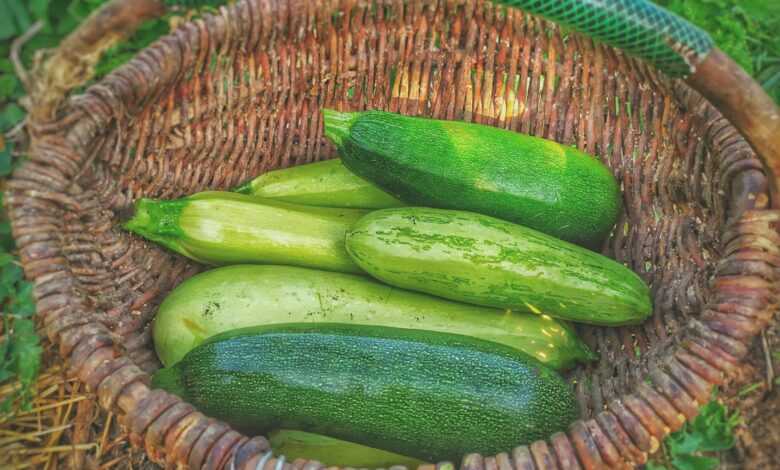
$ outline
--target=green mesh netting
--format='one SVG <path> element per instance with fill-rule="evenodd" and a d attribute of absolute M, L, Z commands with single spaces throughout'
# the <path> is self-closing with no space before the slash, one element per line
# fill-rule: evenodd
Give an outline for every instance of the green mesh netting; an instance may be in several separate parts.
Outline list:
<path fill-rule="evenodd" d="M 713 47 L 713 41 L 707 33 L 670 12 L 644 0 L 493 0 L 497 3 L 515 7 L 547 18 L 557 23 L 565 25 L 650 62 L 668 75 L 675 77 L 685 76 L 693 72 L 696 66 Z"/>

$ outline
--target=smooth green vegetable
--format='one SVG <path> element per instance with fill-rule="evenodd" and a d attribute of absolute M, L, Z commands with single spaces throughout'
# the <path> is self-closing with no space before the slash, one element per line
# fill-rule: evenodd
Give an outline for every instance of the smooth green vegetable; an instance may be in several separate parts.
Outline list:
<path fill-rule="evenodd" d="M 489 455 L 563 431 L 577 416 L 577 408 L 571 388 L 556 372 L 516 349 L 475 338 L 437 332 L 370 326 L 321 323 L 266 326 L 234 331 L 213 338 L 187 354 L 181 362 L 156 374 L 152 385 L 179 395 L 205 414 L 223 420 L 248 433 L 260 433 L 279 428 L 302 429 L 430 461 L 453 460 L 473 451 Z"/>
<path fill-rule="evenodd" d="M 226 192 L 205 192 L 174 201 L 159 201 L 144 199 L 137 201 L 133 218 L 124 224 L 125 228 L 161 244 L 174 251 L 200 262 L 217 265 L 243 263 L 283 264 L 316 268 L 344 272 L 361 272 L 348 256 L 344 248 L 345 231 L 366 212 L 362 210 L 321 208 L 297 205 Z"/>
<path fill-rule="evenodd" d="M 324 207 L 335 207 L 377 209 L 403 206 L 402 202 L 346 169 L 338 158 L 268 172 L 237 188 L 236 192 L 300 204 Z"/>
<path fill-rule="evenodd" d="M 373 276 L 391 285 L 473 304 L 546 314 L 554 317 L 598 325 L 622 325 L 640 322 L 651 314 L 652 308 L 648 287 L 637 275 L 622 265 L 604 256 L 525 227 L 484 215 L 469 212 L 424 208 L 398 208 L 372 212 L 360 220 L 347 234 L 347 250 L 359 266 Z"/>
<path fill-rule="evenodd" d="M 593 354 L 566 325 L 549 317 L 496 310 L 458 303 L 391 287 L 366 277 L 285 266 L 254 266 L 246 265 L 219 268 L 199 274 L 182 283 L 164 300 L 155 318 L 153 336 L 158 356 L 165 365 L 171 365 L 209 337 L 233 329 L 258 325 L 296 322 L 335 322 L 433 330 L 468 335 L 504 344 L 522 350 L 555 368 L 564 368 L 593 358 Z"/>
<path fill-rule="evenodd" d="M 491 127 L 462 122 L 430 120 L 377 111 L 346 113 L 324 110 L 325 134 L 338 147 L 344 166 L 410 205 L 474 211 L 521 224 L 562 239 L 589 247 L 598 247 L 608 235 L 616 222 L 621 205 L 621 196 L 618 184 L 608 168 L 597 160 L 573 148 L 551 141 Z"/>
<path fill-rule="evenodd" d="M 359 468 L 389 468 L 396 465 L 402 465 L 410 469 L 414 469 L 426 462 L 379 449 L 320 435 L 301 431 L 289 430 L 276 430 L 267 435 L 272 448 L 277 455 L 284 455 L 289 462 L 299 458 L 323 462 L 331 466 Z"/>

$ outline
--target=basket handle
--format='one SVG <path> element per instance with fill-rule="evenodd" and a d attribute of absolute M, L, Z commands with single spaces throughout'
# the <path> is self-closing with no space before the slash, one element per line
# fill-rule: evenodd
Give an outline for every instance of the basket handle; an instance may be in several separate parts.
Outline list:
<path fill-rule="evenodd" d="M 24 82 L 30 104 L 27 122 L 30 128 L 51 122 L 70 91 L 82 85 L 90 79 L 95 66 L 103 53 L 118 42 L 134 33 L 145 20 L 160 16 L 166 11 L 161 0 L 111 0 L 94 12 L 60 43 L 58 47 L 48 55 L 47 59 L 33 69 L 31 76 L 22 70 L 17 72 L 21 76 L 29 76 Z"/>
<path fill-rule="evenodd" d="M 688 84 L 708 99 L 742 134 L 751 145 L 763 163 L 769 179 L 772 207 L 780 209 L 780 109 L 758 83 L 730 58 L 716 47 L 708 34 L 680 17 L 646 0 L 493 0 L 497 3 L 522 9 L 573 29 L 611 45 L 648 62 L 671 77 L 685 78 Z"/>

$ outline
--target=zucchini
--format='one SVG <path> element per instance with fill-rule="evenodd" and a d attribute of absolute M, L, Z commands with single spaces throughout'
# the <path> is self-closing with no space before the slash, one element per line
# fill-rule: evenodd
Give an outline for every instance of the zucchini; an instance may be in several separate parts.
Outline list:
<path fill-rule="evenodd" d="M 325 134 L 337 147 L 345 167 L 410 205 L 473 211 L 493 216 L 530 227 L 558 238 L 592 248 L 600 246 L 615 224 L 621 207 L 621 196 L 617 182 L 608 168 L 596 159 L 569 146 L 564 146 L 552 141 L 486 126 L 462 122 L 430 120 L 377 111 L 347 113 L 324 110 Z"/>
<path fill-rule="evenodd" d="M 196 275 L 179 285 L 162 303 L 155 318 L 153 329 L 154 343 L 159 357 L 164 365 L 171 365 L 209 337 L 232 329 L 267 324 L 310 322 L 330 322 L 363 324 L 443 331 L 473 336 L 500 343 L 523 350 L 555 368 L 564 368 L 593 358 L 592 353 L 566 325 L 547 317 L 482 308 L 397 289 L 377 282 L 367 277 L 284 266 L 256 266 L 246 265 L 219 268 Z"/>
<path fill-rule="evenodd" d="M 159 243 L 176 252 L 202 263 L 216 265 L 243 263 L 282 264 L 309 267 L 342 272 L 361 273 L 344 249 L 345 231 L 366 212 L 361 210 L 308 207 L 226 192 L 204 192 L 183 199 L 168 201 L 141 199 L 136 203 L 134 216 L 123 225 L 126 229 Z"/>
<path fill-rule="evenodd" d="M 648 317 L 652 311 L 649 289 L 641 278 L 624 266 L 606 257 L 583 248 L 554 238 L 532 229 L 488 216 L 469 212 L 424 208 L 398 208 L 372 212 L 356 223 L 348 233 L 346 241 L 347 250 L 359 266 L 374 277 L 391 285 L 477 305 L 547 314 L 553 317 L 591 324 L 612 326 L 637 323 Z"/>
<path fill-rule="evenodd" d="M 315 324 L 285 324 L 242 329 L 214 337 L 186 355 L 182 361 L 154 375 L 153 385 L 178 395 L 209 416 L 219 418 L 247 433 L 264 433 L 276 428 L 301 429 L 429 461 L 454 460 L 471 451 L 491 455 L 563 431 L 577 416 L 577 406 L 571 388 L 556 372 L 516 349 L 475 338 L 438 332 L 370 326 L 323 323 Z"/>
<path fill-rule="evenodd" d="M 389 468 L 396 465 L 402 465 L 410 469 L 415 469 L 426 462 L 379 449 L 320 435 L 301 431 L 289 430 L 278 430 L 268 433 L 268 439 L 275 454 L 285 456 L 287 460 L 292 461 L 297 459 L 314 460 L 326 463 L 331 466 L 358 468 Z"/>
<path fill-rule="evenodd" d="M 367 181 L 346 169 L 338 158 L 268 172 L 235 189 L 235 192 L 288 202 L 313 206 L 376 209 L 398 207 L 403 205 L 400 201 Z"/>

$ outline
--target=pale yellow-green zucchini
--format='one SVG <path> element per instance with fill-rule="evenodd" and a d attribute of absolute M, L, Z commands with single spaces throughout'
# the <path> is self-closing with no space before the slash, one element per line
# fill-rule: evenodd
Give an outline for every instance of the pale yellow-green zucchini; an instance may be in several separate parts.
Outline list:
<path fill-rule="evenodd" d="M 364 179 L 352 173 L 342 164 L 340 159 L 332 159 L 268 172 L 235 189 L 236 192 L 295 203 L 315 206 L 375 209 L 399 207 L 404 205 L 401 201 Z"/>
<path fill-rule="evenodd" d="M 274 431 L 267 435 L 272 448 L 277 455 L 283 455 L 290 461 L 300 458 L 310 460 L 316 460 L 334 466 L 357 468 L 389 468 L 395 465 L 403 465 L 409 468 L 415 468 L 426 463 L 421 460 L 366 446 L 322 435 L 300 431 L 283 429 Z"/>
<path fill-rule="evenodd" d="M 203 263 L 215 265 L 248 263 L 293 265 L 343 272 L 361 272 L 346 253 L 344 245 L 345 232 L 367 211 L 352 209 L 339 209 L 303 206 L 228 192 L 204 192 L 186 198 L 170 201 L 143 199 L 137 202 L 134 217 L 124 224 L 125 228 L 163 245 L 176 252 Z"/>
<path fill-rule="evenodd" d="M 324 322 L 357 324 L 437 331 L 471 336 L 507 345 L 523 351 L 556 368 L 564 368 L 593 357 L 590 351 L 565 324 L 547 316 L 512 312 L 463 304 L 392 287 L 362 276 L 283 266 L 244 265 L 223 267 L 199 274 L 182 283 L 166 298 L 158 310 L 153 329 L 154 342 L 158 356 L 166 366 L 176 363 L 190 351 L 210 337 L 233 329 L 280 323 Z"/>

